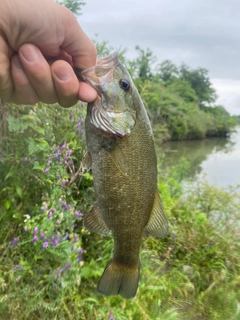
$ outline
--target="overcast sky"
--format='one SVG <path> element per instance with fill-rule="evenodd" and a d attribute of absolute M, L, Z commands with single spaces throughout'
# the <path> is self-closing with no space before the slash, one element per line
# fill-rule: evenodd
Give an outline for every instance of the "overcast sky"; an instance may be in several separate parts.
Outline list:
<path fill-rule="evenodd" d="M 78 19 L 82 27 L 92 40 L 97 33 L 99 41 L 106 40 L 113 48 L 127 48 L 127 57 L 132 58 L 136 55 L 135 46 L 139 45 L 143 49 L 150 48 L 157 57 L 159 62 L 168 59 L 179 66 L 183 62 L 192 68 L 202 67 L 207 69 L 214 87 L 219 97 L 218 102 L 224 105 L 231 114 L 240 114 L 240 0 L 117 0 L 86 0 L 86 4 L 82 10 L 82 14 Z"/>

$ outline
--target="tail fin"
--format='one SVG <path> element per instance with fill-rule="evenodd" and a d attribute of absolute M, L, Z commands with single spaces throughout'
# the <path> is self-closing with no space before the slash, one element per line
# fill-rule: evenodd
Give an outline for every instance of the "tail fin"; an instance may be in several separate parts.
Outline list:
<path fill-rule="evenodd" d="M 125 265 L 120 264 L 116 262 L 112 259 L 108 263 L 100 280 L 98 284 L 97 290 L 100 294 L 108 296 L 111 295 L 115 295 L 119 294 L 123 297 L 127 299 L 133 298 L 136 294 L 137 291 L 140 274 L 139 268 L 139 264 L 132 267 Z"/>

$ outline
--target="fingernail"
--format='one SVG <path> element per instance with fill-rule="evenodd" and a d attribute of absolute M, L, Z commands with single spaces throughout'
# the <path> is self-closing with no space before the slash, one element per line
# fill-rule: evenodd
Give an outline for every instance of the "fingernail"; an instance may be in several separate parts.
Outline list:
<path fill-rule="evenodd" d="M 20 53 L 23 58 L 27 61 L 30 62 L 34 62 L 39 58 L 39 54 L 37 48 L 36 48 L 31 45 L 25 45 L 22 49 Z"/>
<path fill-rule="evenodd" d="M 58 69 L 54 70 L 54 74 L 58 79 L 59 80 L 64 82 L 65 81 L 69 80 L 71 76 L 71 71 L 68 69 L 64 67 L 59 67 Z"/>

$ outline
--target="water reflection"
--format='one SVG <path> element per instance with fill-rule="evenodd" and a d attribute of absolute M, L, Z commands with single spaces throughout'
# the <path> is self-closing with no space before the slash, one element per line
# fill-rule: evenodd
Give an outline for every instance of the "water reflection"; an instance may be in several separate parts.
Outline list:
<path fill-rule="evenodd" d="M 193 178 L 198 175 L 202 175 L 204 171 L 207 175 L 207 180 L 212 183 L 220 187 L 226 187 L 229 185 L 235 185 L 240 183 L 240 126 L 236 133 L 232 134 L 230 138 L 215 138 L 202 140 L 184 141 L 176 141 L 168 142 L 161 146 L 156 145 L 159 158 L 161 158 L 162 151 L 166 154 L 161 166 L 162 169 L 179 164 L 182 157 L 186 158 L 190 162 L 189 178 Z"/>

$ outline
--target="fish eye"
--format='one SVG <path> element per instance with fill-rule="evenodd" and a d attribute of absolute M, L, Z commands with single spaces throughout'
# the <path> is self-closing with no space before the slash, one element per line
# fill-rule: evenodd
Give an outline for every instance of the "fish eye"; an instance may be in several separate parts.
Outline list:
<path fill-rule="evenodd" d="M 126 79 L 120 79 L 119 84 L 121 89 L 122 89 L 127 92 L 128 90 L 129 92 L 130 86 L 130 82 Z"/>

